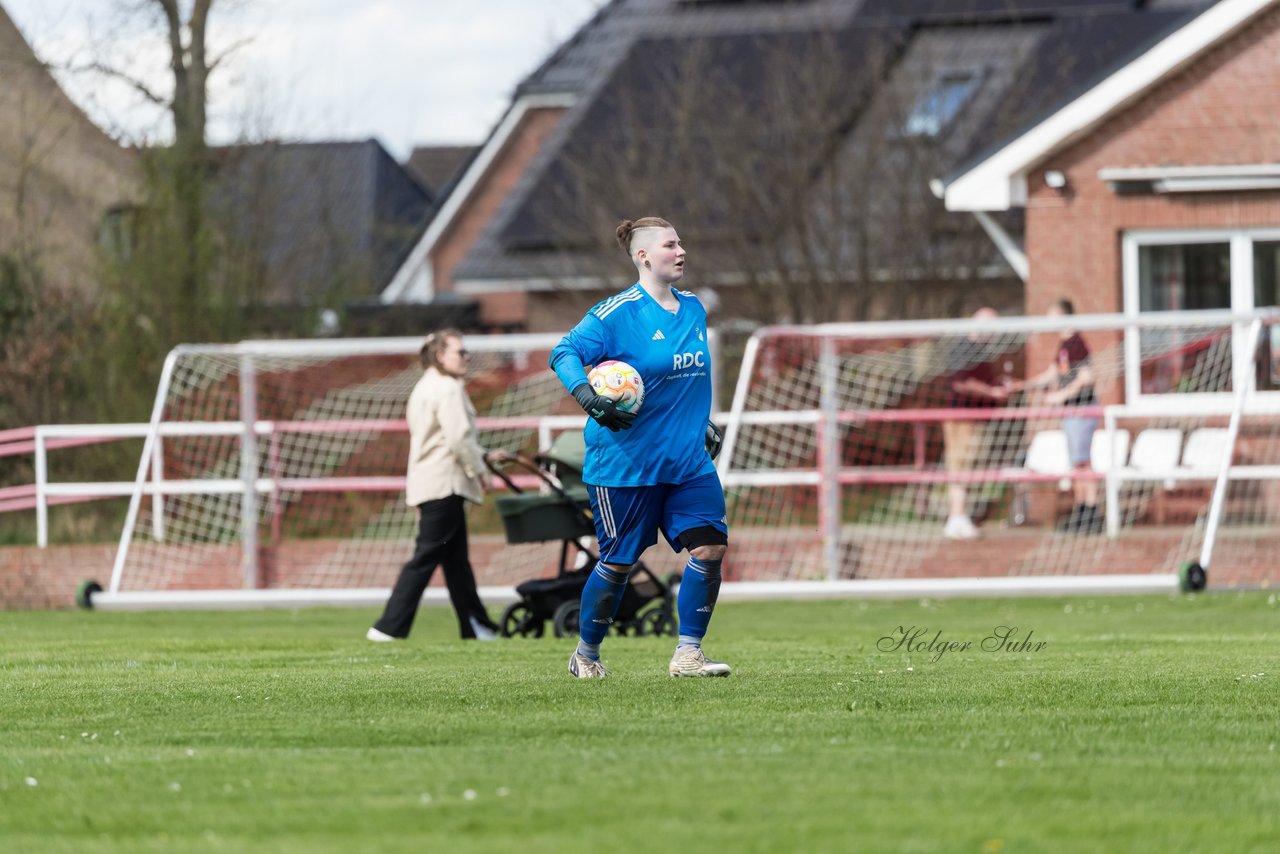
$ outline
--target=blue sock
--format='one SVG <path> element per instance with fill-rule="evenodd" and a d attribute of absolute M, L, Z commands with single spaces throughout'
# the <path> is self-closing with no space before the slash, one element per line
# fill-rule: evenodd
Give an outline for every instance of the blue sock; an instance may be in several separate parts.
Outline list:
<path fill-rule="evenodd" d="M 598 659 L 598 646 L 607 634 L 610 625 L 620 606 L 628 578 L 628 573 L 611 571 L 602 563 L 598 563 L 590 575 L 582 592 L 580 616 L 580 636 L 582 643 L 595 650 Z"/>
<path fill-rule="evenodd" d="M 696 559 L 691 557 L 681 579 L 677 605 L 679 624 L 679 646 L 699 645 L 705 635 L 717 600 L 721 582 L 721 560 Z"/>

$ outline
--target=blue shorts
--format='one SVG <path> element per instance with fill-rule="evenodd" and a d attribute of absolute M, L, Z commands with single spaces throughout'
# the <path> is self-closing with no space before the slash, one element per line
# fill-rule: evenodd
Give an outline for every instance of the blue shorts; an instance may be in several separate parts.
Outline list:
<path fill-rule="evenodd" d="M 1074 467 L 1080 467 L 1090 465 L 1091 458 L 1092 437 L 1098 425 L 1098 419 L 1094 417 L 1063 417 L 1062 422 L 1062 428 L 1067 440 L 1070 464 Z"/>
<path fill-rule="evenodd" d="M 727 535 L 726 508 L 723 491 L 717 474 L 712 472 L 681 484 L 661 484 L 649 486 L 615 487 L 589 486 L 588 491 L 602 562 L 620 566 L 635 564 L 645 550 L 657 542 L 657 531 L 661 531 L 674 551 L 680 552 L 679 536 L 686 531 L 707 525 Z"/>

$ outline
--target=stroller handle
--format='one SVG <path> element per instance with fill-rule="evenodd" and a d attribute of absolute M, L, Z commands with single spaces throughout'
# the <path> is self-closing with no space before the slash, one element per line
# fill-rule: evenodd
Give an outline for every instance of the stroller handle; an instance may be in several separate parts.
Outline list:
<path fill-rule="evenodd" d="M 572 505 L 573 501 L 560 484 L 556 481 L 534 461 L 521 454 L 516 454 L 497 464 L 486 456 L 484 461 L 489 470 L 515 493 L 520 495 L 524 492 L 504 470 L 505 466 L 511 464 L 517 465 L 538 477 L 552 492 Z"/>

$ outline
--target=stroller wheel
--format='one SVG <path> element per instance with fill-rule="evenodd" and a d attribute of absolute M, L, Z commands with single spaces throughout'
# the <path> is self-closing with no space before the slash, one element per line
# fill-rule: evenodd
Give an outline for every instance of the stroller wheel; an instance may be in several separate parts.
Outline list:
<path fill-rule="evenodd" d="M 661 605 L 645 612 L 636 619 L 636 634 L 642 636 L 661 636 L 666 635 L 677 636 L 677 627 L 675 618 L 670 608 L 665 605 Z"/>
<path fill-rule="evenodd" d="M 505 609 L 500 622 L 501 634 L 505 637 L 542 637 L 544 633 L 544 621 L 536 615 L 534 610 L 525 602 L 521 601 L 512 604 Z"/>
<path fill-rule="evenodd" d="M 558 606 L 553 616 L 553 628 L 557 639 L 578 634 L 580 625 L 580 600 L 569 600 Z"/>

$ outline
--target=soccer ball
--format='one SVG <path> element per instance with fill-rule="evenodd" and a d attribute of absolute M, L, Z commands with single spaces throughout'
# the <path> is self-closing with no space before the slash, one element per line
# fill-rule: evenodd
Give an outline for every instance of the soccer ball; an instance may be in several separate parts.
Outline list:
<path fill-rule="evenodd" d="M 595 365 L 588 375 L 588 379 L 595 393 L 615 401 L 618 409 L 633 413 L 638 412 L 644 400 L 644 384 L 639 372 L 625 361 L 609 360 Z"/>

